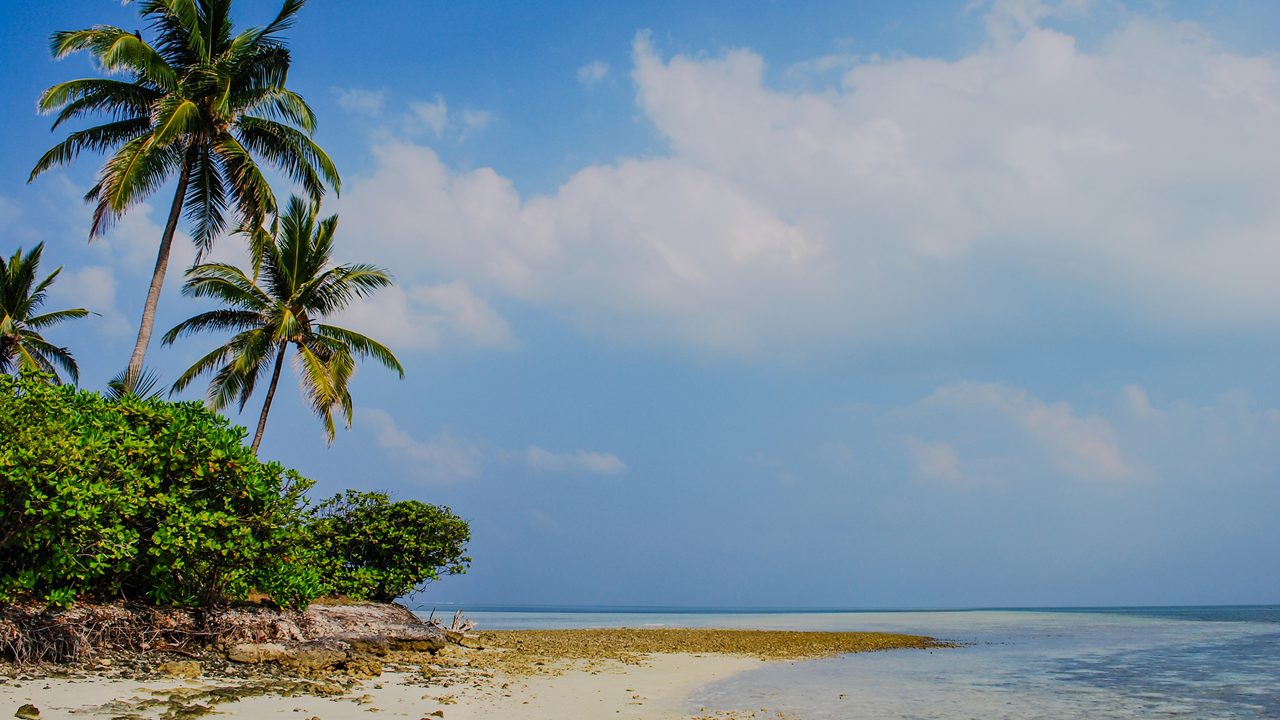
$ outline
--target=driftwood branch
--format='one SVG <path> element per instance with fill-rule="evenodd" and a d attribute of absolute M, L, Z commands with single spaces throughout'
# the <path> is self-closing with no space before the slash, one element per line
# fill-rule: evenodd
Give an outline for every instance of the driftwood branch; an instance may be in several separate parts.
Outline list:
<path fill-rule="evenodd" d="M 465 617 L 460 609 L 456 610 L 449 626 L 445 626 L 435 618 L 435 610 L 434 607 L 427 620 L 427 624 L 442 631 L 448 641 L 463 647 L 476 647 L 465 645 L 464 640 L 475 638 L 467 634 L 474 629 L 474 623 Z"/>

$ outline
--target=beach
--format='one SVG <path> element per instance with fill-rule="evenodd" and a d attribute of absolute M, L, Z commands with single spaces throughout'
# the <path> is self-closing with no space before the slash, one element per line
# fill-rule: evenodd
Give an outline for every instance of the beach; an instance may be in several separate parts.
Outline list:
<path fill-rule="evenodd" d="M 235 690 L 240 685 L 216 681 L 166 679 L 152 682 L 98 678 L 60 679 L 50 678 L 0 685 L 0 710 L 8 716 L 28 702 L 40 710 L 39 718 L 196 717 L 210 713 L 232 717 L 340 720 L 371 717 L 420 718 L 436 717 L 470 719 L 527 718 L 531 720 L 573 718 L 654 718 L 675 720 L 691 717 L 683 712 L 685 698 L 698 687 L 762 665 L 764 661 L 740 657 L 668 654 L 655 656 L 638 665 L 613 661 L 591 667 L 566 668 L 561 674 L 523 677 L 498 673 L 443 687 L 423 683 L 419 677 L 406 673 L 388 673 L 360 684 L 342 695 L 330 697 L 304 692 L 286 695 L 269 692 L 237 699 L 234 692 L 219 696 L 221 690 Z"/>
<path fill-rule="evenodd" d="M 96 661 L 83 668 L 38 667 L 0 673 L 0 717 L 10 717 L 26 702 L 40 709 L 40 718 L 196 718 L 212 713 L 227 717 L 337 720 L 368 717 L 505 719 L 632 718 L 680 719 L 903 720 L 908 718 L 1017 720 L 1034 717 L 1134 720 L 1145 717 L 1255 719 L 1280 716 L 1280 606 L 1247 607 L 877 612 L 475 612 L 470 615 L 480 627 L 524 629 L 473 633 L 465 642 L 479 647 L 448 645 L 439 655 L 390 654 L 380 659 L 381 674 L 295 676 L 271 667 L 205 663 L 208 672 L 197 678 L 164 677 L 162 669 L 181 671 L 190 660 L 177 656 L 150 659 L 144 673 Z M 954 641 L 954 647 L 918 649 L 925 636 Z M 901 635 L 860 632 L 872 627 Z M 885 652 L 852 651 L 906 647 Z"/>
<path fill-rule="evenodd" d="M 700 688 L 764 666 L 851 652 L 933 646 L 929 638 L 892 634 L 664 628 L 483 632 L 468 641 L 469 647 L 452 645 L 435 655 L 398 655 L 381 659 L 388 669 L 371 677 L 292 677 L 276 674 L 230 676 L 164 677 L 168 674 L 195 673 L 191 660 L 154 665 L 149 678 L 103 666 L 66 671 L 48 667 L 13 673 L 0 684 L 0 713 L 13 713 L 28 705 L 39 711 L 38 718 L 195 718 L 214 713 L 231 717 L 339 720 L 366 717 L 495 719 L 626 718 L 751 718 L 750 711 L 711 707 L 690 708 L 689 697 Z"/>

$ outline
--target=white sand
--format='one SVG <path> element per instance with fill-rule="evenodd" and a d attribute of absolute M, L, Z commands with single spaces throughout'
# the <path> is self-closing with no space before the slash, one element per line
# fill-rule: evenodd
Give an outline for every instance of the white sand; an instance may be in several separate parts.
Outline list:
<path fill-rule="evenodd" d="M 664 654 L 652 656 L 642 665 L 626 665 L 613 661 L 596 664 L 594 670 L 578 664 L 558 675 L 513 678 L 499 675 L 488 677 L 472 672 L 465 683 L 456 681 L 450 686 L 424 685 L 418 677 L 387 672 L 340 697 L 253 697 L 215 705 L 216 717 L 342 720 L 375 717 L 421 719 L 441 710 L 447 720 L 564 720 L 619 719 L 674 720 L 691 717 L 686 711 L 686 700 L 698 687 L 762 665 L 764 661 L 748 658 L 713 655 Z M 212 688 L 210 681 L 165 679 L 151 682 L 111 679 L 47 679 L 0 683 L 0 718 L 11 717 L 18 707 L 28 702 L 40 709 L 40 719 L 107 718 L 134 712 L 145 718 L 159 718 L 168 708 L 162 705 L 137 710 L 141 700 L 166 698 L 173 690 Z M 118 701 L 135 707 L 127 710 Z"/>

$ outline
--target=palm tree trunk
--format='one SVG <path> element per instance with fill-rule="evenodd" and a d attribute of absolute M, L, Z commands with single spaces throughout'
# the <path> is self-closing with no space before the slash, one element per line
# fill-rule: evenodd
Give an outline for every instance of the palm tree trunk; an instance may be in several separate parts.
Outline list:
<path fill-rule="evenodd" d="M 270 384 L 269 385 L 257 427 L 254 439 L 251 446 L 252 451 L 256 454 L 263 436 L 269 411 L 281 372 L 283 363 L 287 348 L 287 342 L 281 342 L 279 348 Z"/>
<path fill-rule="evenodd" d="M 156 312 L 170 256 L 173 239 L 183 206 L 194 156 L 193 151 L 188 151 L 183 161 L 178 180 L 178 184 L 165 229 L 161 239 L 154 270 L 144 307 L 137 340 L 129 362 L 126 378 L 141 378 L 143 362 L 153 332 Z"/>

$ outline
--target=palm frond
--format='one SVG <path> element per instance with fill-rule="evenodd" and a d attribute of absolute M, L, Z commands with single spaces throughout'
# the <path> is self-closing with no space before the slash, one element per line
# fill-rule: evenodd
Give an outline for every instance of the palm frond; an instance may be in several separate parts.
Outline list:
<path fill-rule="evenodd" d="M 160 375 L 152 369 L 142 368 L 135 372 L 127 368 L 114 375 L 107 385 L 106 397 L 113 401 L 118 401 L 131 396 L 146 400 L 159 399 L 162 394 L 159 389 Z"/>
<path fill-rule="evenodd" d="M 156 102 L 153 120 L 153 128 L 149 140 L 153 146 L 164 146 L 170 144 L 177 138 L 187 134 L 196 129 L 202 120 L 200 107 L 192 100 L 176 95 L 168 95 Z"/>
<path fill-rule="evenodd" d="M 276 212 L 276 199 L 269 183 L 249 152 L 235 137 L 228 133 L 223 135 L 212 149 L 218 155 L 222 168 L 228 179 L 228 189 L 235 202 L 242 226 L 262 225 L 267 214 Z"/>
<path fill-rule="evenodd" d="M 366 336 L 351 330 L 335 326 L 323 324 L 314 324 L 314 329 L 319 336 L 340 342 L 349 352 L 362 357 L 371 357 L 386 367 L 396 371 L 403 380 L 404 374 L 404 368 L 389 348 Z"/>
<path fill-rule="evenodd" d="M 51 312 L 29 318 L 24 324 L 29 328 L 37 330 L 52 326 L 70 319 L 82 318 L 92 314 L 98 314 L 82 308 L 77 308 Z"/>
<path fill-rule="evenodd" d="M 180 392 L 202 375 L 213 370 L 218 367 L 224 365 L 234 349 L 231 341 L 211 351 L 197 361 L 179 376 L 170 389 L 170 395 Z"/>
<path fill-rule="evenodd" d="M 54 345 L 35 332 L 25 332 L 20 342 L 23 348 L 36 357 L 40 370 L 53 374 L 58 379 L 56 368 L 61 368 L 71 379 L 74 384 L 79 382 L 78 365 L 68 348 Z"/>
<path fill-rule="evenodd" d="M 210 330 L 228 330 L 238 332 L 254 328 L 260 324 L 262 315 L 258 313 L 241 310 L 215 310 L 202 313 L 183 321 L 165 333 L 162 341 L 164 345 L 171 345 L 180 337 Z"/>
<path fill-rule="evenodd" d="M 51 45 L 54 56 L 60 58 L 79 51 L 89 51 L 105 70 L 112 72 L 128 72 L 161 88 L 172 89 L 177 85 L 177 74 L 161 54 L 148 44 L 140 35 L 113 26 L 99 25 L 85 30 L 57 32 L 52 37 Z"/>
<path fill-rule="evenodd" d="M 187 220 L 192 229 L 191 237 L 198 250 L 196 262 L 200 261 L 224 229 L 227 205 L 226 190 L 222 172 L 216 155 L 206 148 L 198 147 L 195 152 L 184 205 Z"/>
<path fill-rule="evenodd" d="M 183 288 L 183 294 L 195 298 L 214 298 L 239 309 L 262 311 L 273 303 L 272 298 L 265 293 L 237 267 L 223 263 L 205 263 L 189 269 Z"/>
<path fill-rule="evenodd" d="M 239 119 L 236 132 L 245 146 L 280 168 L 305 188 L 313 201 L 318 201 L 323 194 L 325 182 L 336 192 L 340 194 L 341 180 L 335 165 L 329 157 L 306 133 L 279 122 L 246 114 Z"/>
<path fill-rule="evenodd" d="M 159 99 L 160 92 L 136 82 L 128 82 L 105 78 L 84 78 L 57 84 L 44 91 L 38 102 L 39 112 L 46 113 L 60 111 L 52 126 L 54 130 L 68 120 L 86 113 L 95 111 L 112 113 L 117 119 L 149 115 L 152 103 Z"/>
<path fill-rule="evenodd" d="M 97 202 L 89 237 L 99 237 L 136 201 L 150 194 L 161 185 L 181 163 L 181 153 L 171 146 L 156 146 L 150 142 L 150 134 L 139 136 L 127 142 L 107 161 L 100 174 L 99 183 L 87 194 L 86 199 Z"/>
<path fill-rule="evenodd" d="M 84 150 L 100 152 L 132 141 L 147 134 L 150 129 L 150 119 L 146 117 L 135 117 L 101 125 L 72 133 L 62 142 L 57 144 L 42 156 L 29 175 L 28 182 L 32 181 L 40 174 L 50 169 L 71 163 Z"/>

